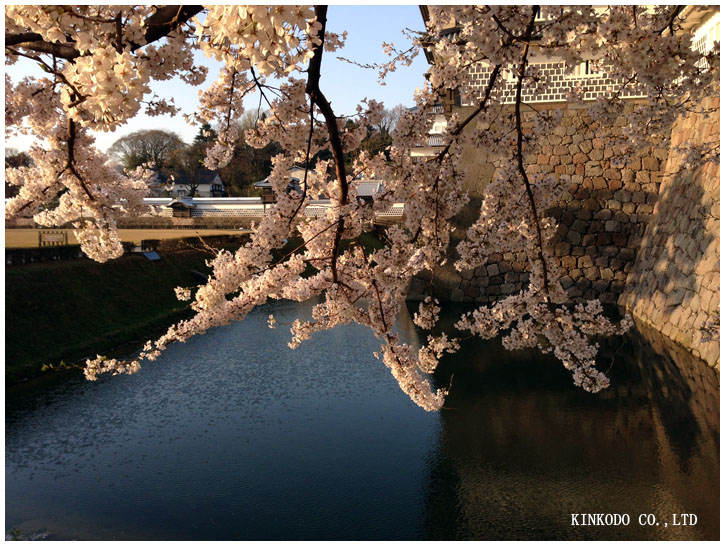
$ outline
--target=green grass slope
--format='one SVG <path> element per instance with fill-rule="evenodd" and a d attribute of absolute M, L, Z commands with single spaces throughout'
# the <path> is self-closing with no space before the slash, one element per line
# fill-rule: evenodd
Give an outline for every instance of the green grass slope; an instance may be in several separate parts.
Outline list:
<path fill-rule="evenodd" d="M 211 255 L 195 251 L 161 252 L 162 260 L 150 261 L 139 255 L 130 255 L 102 264 L 84 260 L 33 264 L 6 268 L 5 305 L 6 381 L 10 383 L 39 375 L 44 364 L 58 365 L 61 360 L 70 363 L 98 353 L 103 354 L 120 345 L 152 337 L 173 322 L 188 313 L 188 302 L 177 301 L 173 287 L 198 284 L 190 270 L 208 272 L 205 262 Z"/>

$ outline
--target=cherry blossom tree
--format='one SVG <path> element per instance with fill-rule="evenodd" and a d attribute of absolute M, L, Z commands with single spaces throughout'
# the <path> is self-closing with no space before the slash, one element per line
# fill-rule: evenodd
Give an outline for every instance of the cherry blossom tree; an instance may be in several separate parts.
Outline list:
<path fill-rule="evenodd" d="M 475 6 L 431 7 L 427 32 L 410 35 L 414 46 L 406 51 L 385 43 L 392 60 L 379 68 L 382 77 L 426 48 L 435 58 L 426 86 L 415 94 L 416 108 L 399 116 L 387 154 L 358 151 L 369 127 L 381 124 L 385 106 L 373 99 L 361 99 L 353 124 L 336 114 L 319 83 L 325 56 L 341 47 L 346 35 L 327 31 L 327 6 L 10 6 L 6 7 L 6 63 L 25 57 L 39 64 L 47 76 L 12 83 L 6 74 L 6 135 L 18 132 L 35 135 L 38 142 L 30 149 L 31 166 L 6 168 L 6 179 L 20 189 L 6 205 L 6 219 L 30 213 L 40 225 L 72 224 L 87 256 L 102 262 L 122 254 L 115 222 L 120 215 L 143 212 L 147 173 L 141 169 L 121 175 L 107 165 L 107 158 L 96 149 L 90 131 L 113 131 L 143 109 L 149 115 L 178 112 L 174 104 L 151 95 L 149 82 L 178 76 L 194 86 L 206 82 L 207 70 L 193 63 L 196 49 L 224 64 L 219 76 L 200 93 L 201 105 L 187 120 L 214 125 L 219 133 L 204 162 L 213 170 L 227 163 L 240 136 L 257 148 L 277 141 L 285 152 L 274 157 L 270 181 L 279 198 L 247 243 L 234 252 L 222 251 L 212 260 L 213 274 L 203 287 L 176 289 L 180 299 L 191 299 L 195 316 L 174 325 L 130 362 L 99 357 L 87 363 L 85 376 L 136 372 L 142 360 L 154 360 L 169 344 L 241 318 L 270 299 L 304 300 L 321 297 L 309 320 L 296 320 L 292 327 L 292 348 L 319 331 L 352 322 L 368 326 L 383 344 L 378 355 L 412 400 L 429 411 L 441 408 L 447 390 L 431 388 L 429 376 L 444 353 L 457 351 L 460 340 L 432 332 L 419 350 L 401 341 L 394 326 L 412 276 L 434 268 L 444 259 L 452 231 L 451 218 L 465 205 L 463 148 L 474 145 L 491 149 L 507 161 L 485 190 L 479 217 L 457 249 L 459 271 L 483 265 L 490 250 L 527 253 L 531 280 L 526 290 L 462 316 L 458 328 L 486 338 L 501 336 L 506 348 L 535 347 L 556 355 L 581 387 L 594 392 L 608 385 L 607 377 L 595 368 L 596 336 L 622 333 L 631 321 L 614 324 L 603 316 L 599 300 L 572 306 L 559 283 L 560 271 L 545 250 L 557 223 L 545 213 L 568 185 L 566 176 L 532 174 L 525 166 L 524 156 L 540 149 L 535 135 L 548 134 L 559 120 L 554 110 L 537 111 L 521 99 L 526 88 L 545 91 L 550 82 L 529 62 L 533 49 L 565 60 L 570 67 L 591 59 L 621 84 L 587 106 L 592 119 L 604 125 L 625 113 L 621 95 L 635 85 L 648 100 L 629 111 L 624 134 L 615 147 L 619 159 L 662 136 L 680 113 L 697 110 L 700 98 L 713 93 L 719 79 L 719 49 L 706 56 L 693 50 L 689 34 L 681 31 L 681 7 Z M 425 142 L 433 122 L 432 108 L 453 88 L 472 109 L 466 117 L 451 115 L 438 153 L 421 161 L 408 152 Z M 405 223 L 387 228 L 383 248 L 371 253 L 359 240 L 366 225 L 395 202 L 405 202 Z M 243 99 L 256 90 L 270 115 L 242 136 L 237 122 L 244 114 Z M 357 175 L 385 180 L 385 189 L 372 203 L 357 199 Z M 419 328 L 433 331 L 441 305 L 429 297 L 413 317 Z M 303 213 L 313 195 L 329 194 L 332 205 L 324 218 L 306 218 Z M 287 192 L 290 166 L 307 165 L 301 192 Z M 482 92 L 471 79 L 469 68 L 484 61 L 491 70 Z M 303 241 L 294 251 L 280 258 L 272 253 L 294 234 Z M 535 112 L 532 132 L 523 129 L 524 109 Z M 582 89 L 571 88 L 570 102 L 582 102 Z M 354 151 L 355 159 L 350 170 L 343 159 Z M 507 99 L 514 106 L 503 115 L 501 106 Z M 509 81 L 515 82 L 512 98 L 505 90 Z M 455 23 L 457 33 L 446 32 Z"/>

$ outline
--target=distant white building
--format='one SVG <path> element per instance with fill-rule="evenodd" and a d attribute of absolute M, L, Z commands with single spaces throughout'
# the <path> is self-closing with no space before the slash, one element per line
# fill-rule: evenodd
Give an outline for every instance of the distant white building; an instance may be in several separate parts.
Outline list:
<path fill-rule="evenodd" d="M 447 121 L 443 105 L 437 104 L 432 108 L 433 120 L 433 124 L 431 127 L 426 145 L 418 146 L 410 150 L 411 157 L 430 157 L 439 153 L 443 146 L 443 134 L 447 125 Z"/>
<path fill-rule="evenodd" d="M 180 171 L 164 170 L 157 173 L 150 184 L 151 194 L 156 197 L 170 197 L 175 198 L 190 197 L 224 197 L 228 195 L 221 179 L 216 172 L 206 169 L 198 169 L 193 173 L 189 173 Z"/>

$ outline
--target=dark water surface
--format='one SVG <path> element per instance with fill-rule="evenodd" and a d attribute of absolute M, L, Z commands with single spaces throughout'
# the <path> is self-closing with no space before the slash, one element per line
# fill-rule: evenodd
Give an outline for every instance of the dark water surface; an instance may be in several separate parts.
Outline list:
<path fill-rule="evenodd" d="M 458 355 L 443 362 L 436 378 L 441 385 L 454 384 L 443 412 L 426 413 L 407 399 L 385 367 L 371 355 L 380 346 L 367 329 L 351 326 L 320 334 L 295 351 L 289 350 L 287 325 L 300 313 L 298 304 L 278 303 L 252 313 L 246 320 L 172 347 L 134 376 L 108 377 L 93 383 L 66 377 L 15 387 L 6 392 L 6 532 L 45 533 L 56 539 L 280 539 L 719 539 L 719 390 L 717 374 L 646 332 L 606 343 L 601 352 L 605 367 L 613 361 L 611 388 L 595 396 L 576 389 L 559 363 L 534 353 L 505 353 L 498 342 L 469 342 Z M 572 526 L 571 513 L 617 513 L 631 516 L 628 527 Z M 696 514 L 697 525 L 673 526 L 672 514 Z M 408 318 L 401 335 L 417 344 L 417 333 Z M 653 514 L 661 525 L 638 525 L 639 514 Z M 276 330 L 267 329 L 267 315 L 273 312 L 279 322 Z"/>

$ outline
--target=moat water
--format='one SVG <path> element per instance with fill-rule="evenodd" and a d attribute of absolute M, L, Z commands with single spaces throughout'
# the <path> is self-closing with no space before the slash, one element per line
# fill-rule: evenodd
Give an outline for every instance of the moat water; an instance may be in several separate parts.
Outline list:
<path fill-rule="evenodd" d="M 309 307 L 280 302 L 255 311 L 244 321 L 170 347 L 162 357 L 133 376 L 105 377 L 93 384 L 75 376 L 56 377 L 9 388 L 6 393 L 5 482 L 6 533 L 57 539 L 138 540 L 256 540 L 577 539 L 719 539 L 719 387 L 716 373 L 683 354 L 674 358 L 639 332 L 602 344 L 602 366 L 611 369 L 612 387 L 595 395 L 578 390 L 560 364 L 535 352 L 506 353 L 497 341 L 471 341 L 441 364 L 435 381 L 453 387 L 442 412 L 426 413 L 408 400 L 383 364 L 371 355 L 380 345 L 364 327 L 351 326 L 321 333 L 295 351 L 288 349 L 288 324 Z M 571 514 L 628 514 L 630 525 L 573 525 L 584 520 Z M 406 316 L 400 333 L 412 344 L 421 336 Z M 673 514 L 695 514 L 695 525 L 674 525 Z M 273 312 L 279 324 L 274 331 L 267 328 L 267 316 Z"/>

